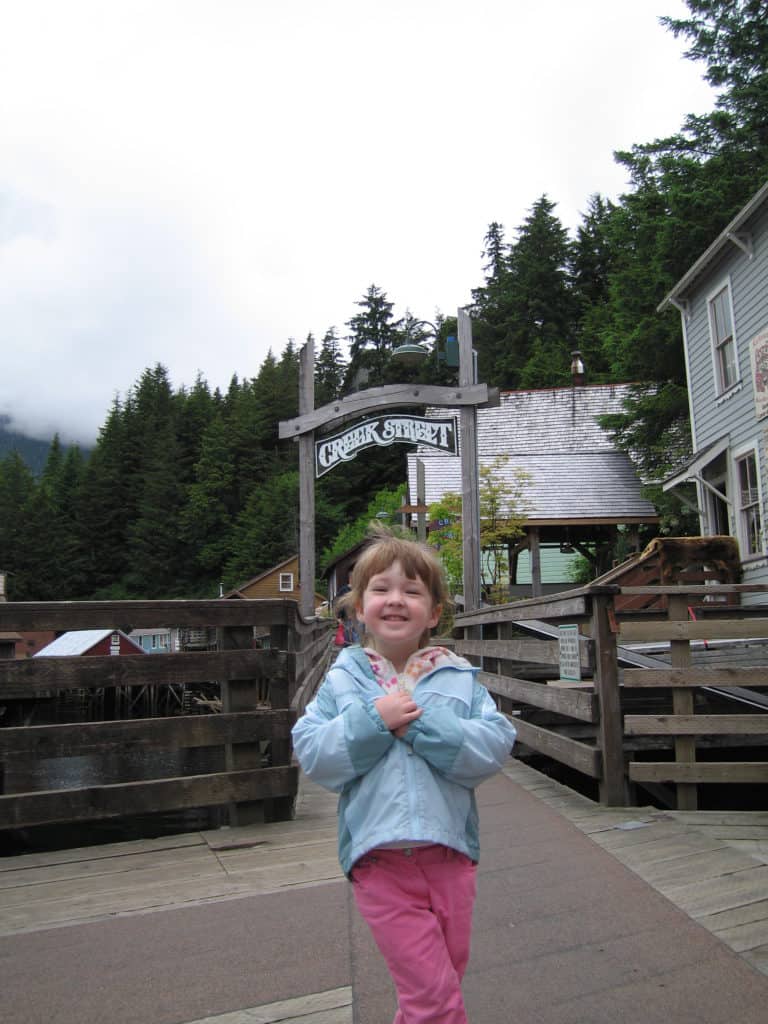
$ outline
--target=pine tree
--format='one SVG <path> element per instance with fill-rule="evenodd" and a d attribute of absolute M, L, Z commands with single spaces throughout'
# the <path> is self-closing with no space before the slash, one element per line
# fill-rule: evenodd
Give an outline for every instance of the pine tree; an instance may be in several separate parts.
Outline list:
<path fill-rule="evenodd" d="M 320 348 L 315 361 L 315 404 L 317 408 L 333 401 L 341 396 L 346 369 L 346 365 L 341 348 L 341 343 L 336 332 L 336 328 L 332 326 L 328 329 L 323 337 Z"/>
<path fill-rule="evenodd" d="M 26 532 L 24 514 L 36 489 L 35 481 L 30 470 L 18 451 L 13 450 L 0 461 L 0 570 L 9 573 L 7 584 L 9 597 L 15 600 L 26 600 L 32 598 L 25 579 L 23 562 L 27 544 L 35 540 Z"/>
<path fill-rule="evenodd" d="M 544 194 L 534 204 L 505 256 L 498 223 L 492 224 L 486 237 L 486 248 L 491 274 L 484 287 L 475 292 L 475 314 L 479 320 L 476 341 L 481 379 L 501 387 L 538 387 L 568 382 L 571 352 L 574 341 L 574 301 L 571 293 L 569 271 L 571 247 L 567 232 L 554 213 L 555 204 Z"/>
<path fill-rule="evenodd" d="M 388 300 L 385 291 L 372 284 L 357 305 L 362 310 L 347 322 L 350 332 L 348 339 L 350 350 L 350 360 L 345 387 L 349 389 L 362 374 L 360 387 L 375 386 L 383 382 L 386 367 L 392 351 L 398 342 L 398 323 L 393 320 L 393 303 Z"/>
<path fill-rule="evenodd" d="M 195 467 L 195 480 L 187 489 L 186 501 L 179 520 L 179 532 L 184 543 L 189 566 L 195 566 L 197 571 L 192 574 L 192 588 L 202 593 L 221 578 L 223 564 L 230 553 L 231 537 L 234 519 L 237 512 L 234 461 L 224 417 L 219 413 L 209 425 L 202 440 L 200 458 Z"/>
<path fill-rule="evenodd" d="M 608 321 L 610 300 L 610 277 L 614 259 L 614 252 L 609 232 L 615 205 L 596 193 L 589 197 L 587 211 L 578 227 L 572 250 L 572 288 L 576 309 L 576 347 L 581 351 L 590 382 L 610 379 L 610 367 L 603 348 L 602 339 Z"/>

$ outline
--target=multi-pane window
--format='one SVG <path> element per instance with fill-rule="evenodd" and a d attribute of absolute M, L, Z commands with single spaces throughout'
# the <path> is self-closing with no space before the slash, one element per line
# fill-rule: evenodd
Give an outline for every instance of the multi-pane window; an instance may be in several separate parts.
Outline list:
<path fill-rule="evenodd" d="M 763 531 L 759 495 L 757 464 L 754 452 L 750 452 L 736 461 L 739 484 L 739 507 L 741 531 L 740 539 L 743 556 L 763 554 Z"/>
<path fill-rule="evenodd" d="M 714 350 L 718 381 L 718 392 L 722 393 L 734 385 L 738 379 L 735 344 L 731 310 L 729 285 L 725 285 L 709 302 L 710 328 Z"/>
<path fill-rule="evenodd" d="M 294 588 L 294 578 L 293 573 L 280 573 L 279 578 L 279 591 L 284 592 L 292 591 Z"/>

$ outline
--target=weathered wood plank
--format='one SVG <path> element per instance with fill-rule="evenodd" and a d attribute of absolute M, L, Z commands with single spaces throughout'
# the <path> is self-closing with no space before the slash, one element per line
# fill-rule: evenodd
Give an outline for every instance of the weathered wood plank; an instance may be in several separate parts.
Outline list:
<path fill-rule="evenodd" d="M 768 783 L 768 762 L 696 762 L 686 763 L 664 762 L 629 762 L 629 775 L 632 780 L 642 782 L 711 783 Z"/>
<path fill-rule="evenodd" d="M 599 750 L 527 722 L 519 718 L 515 718 L 514 722 L 520 742 L 539 752 L 594 778 L 601 778 L 601 755 Z"/>
<path fill-rule="evenodd" d="M 73 723 L 42 726 L 0 728 L 0 758 L 24 754 L 39 757 L 58 757 L 117 748 L 126 751 L 157 749 L 180 749 L 221 745 L 227 742 L 238 743 L 275 738 L 286 739 L 297 716 L 291 709 L 266 710 L 231 714 L 198 715 L 86 723 Z"/>
<path fill-rule="evenodd" d="M 519 637 L 502 640 L 485 639 L 472 641 L 468 640 L 457 640 L 455 646 L 456 653 L 462 655 L 473 655 L 513 661 L 532 662 L 554 665 L 559 665 L 559 648 L 556 640 L 541 640 L 529 637 Z M 584 658 L 583 665 L 588 668 L 588 658 Z"/>
<path fill-rule="evenodd" d="M 698 919 L 727 910 L 764 900 L 768 887 L 768 866 L 755 866 L 753 868 L 723 876 L 718 879 L 697 880 L 690 883 L 677 886 L 673 885 L 666 888 L 665 893 L 673 902 L 691 916 Z"/>
<path fill-rule="evenodd" d="M 624 687 L 649 687 L 656 688 L 712 686 L 736 686 L 749 687 L 768 686 L 768 668 L 762 666 L 705 668 L 698 667 L 658 669 L 624 669 Z"/>
<path fill-rule="evenodd" d="M 353 416 L 399 405 L 406 406 L 420 406 L 429 405 L 447 408 L 484 405 L 494 398 L 492 389 L 484 383 L 464 385 L 458 388 L 419 384 L 398 384 L 386 385 L 351 394 L 292 419 L 279 421 L 279 438 L 299 437 L 303 434 Z"/>
<path fill-rule="evenodd" d="M 710 585 L 684 584 L 667 584 L 663 585 L 633 586 L 619 586 L 619 592 L 623 595 L 673 595 L 677 594 L 688 595 L 700 595 L 712 598 L 718 598 L 728 594 L 766 592 L 766 584 L 719 584 L 715 587 Z"/>
<path fill-rule="evenodd" d="M 257 769 L 71 789 L 0 796 L 0 828 L 17 828 L 56 822 L 70 822 L 127 816 L 169 810 L 291 796 L 297 792 L 298 770 L 294 765 L 273 768 Z"/>
<path fill-rule="evenodd" d="M 134 628 L 254 625 L 265 626 L 275 624 L 297 625 L 302 622 L 297 601 L 293 599 L 234 599 L 230 600 L 125 601 L 39 602 L 0 602 L 0 631 L 25 630 L 67 630 L 97 628 L 119 628 L 126 632 Z"/>
<path fill-rule="evenodd" d="M 592 693 L 548 686 L 544 684 L 480 671 L 478 678 L 492 693 L 509 699 L 515 702 L 542 708 L 582 721 L 593 723 L 597 721 L 597 701 Z"/>
<path fill-rule="evenodd" d="M 641 642 L 668 640 L 748 639 L 768 636 L 768 618 L 754 618 L 741 620 L 734 619 L 685 621 L 654 621 L 650 622 L 636 621 L 619 623 L 619 632 L 623 642 Z"/>
<path fill-rule="evenodd" d="M 273 680 L 284 679 L 289 670 L 287 655 L 279 651 L 246 649 L 195 653 L 191 652 L 148 655 L 77 657 L 45 657 L 20 660 L 0 660 L 0 698 L 7 692 L 33 694 L 59 689 L 87 689 L 152 685 L 171 685 L 240 679 L 258 679 Z"/>
<path fill-rule="evenodd" d="M 768 738 L 768 715 L 715 715 L 695 714 L 693 715 L 626 715 L 624 719 L 624 730 L 626 735 L 764 735 Z"/>
<path fill-rule="evenodd" d="M 483 607 L 473 612 L 463 613 L 455 617 L 455 628 L 463 628 L 477 625 L 543 619 L 567 619 L 576 621 L 589 615 L 589 601 L 587 596 L 577 594 L 510 603 L 505 605 Z"/>

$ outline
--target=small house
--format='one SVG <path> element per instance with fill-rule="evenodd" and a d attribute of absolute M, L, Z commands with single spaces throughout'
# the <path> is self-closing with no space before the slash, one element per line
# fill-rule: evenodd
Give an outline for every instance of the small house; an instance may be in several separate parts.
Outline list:
<path fill-rule="evenodd" d="M 76 630 L 65 632 L 35 654 L 34 657 L 95 656 L 113 655 L 118 656 L 144 654 L 144 649 L 120 629 L 90 629 L 88 630 Z"/>

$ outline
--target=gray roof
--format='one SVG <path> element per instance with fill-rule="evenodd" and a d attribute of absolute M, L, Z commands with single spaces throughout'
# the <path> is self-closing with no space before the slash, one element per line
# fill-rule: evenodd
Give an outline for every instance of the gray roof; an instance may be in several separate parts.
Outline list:
<path fill-rule="evenodd" d="M 532 391 L 502 392 L 498 408 L 478 409 L 478 454 L 481 468 L 502 454 L 510 457 L 500 474 L 512 483 L 517 469 L 530 476 L 523 488 L 523 509 L 529 522 L 591 522 L 654 521 L 657 515 L 654 505 L 640 495 L 641 484 L 629 457 L 615 449 L 608 434 L 596 423 L 599 415 L 621 412 L 632 387 L 628 385 L 596 385 Z M 408 456 L 408 483 L 412 502 L 416 500 L 416 458 L 425 465 L 425 497 L 428 505 L 449 491 L 461 492 L 461 459 L 422 447 Z M 446 410 L 429 410 L 427 414 L 445 415 Z"/>

